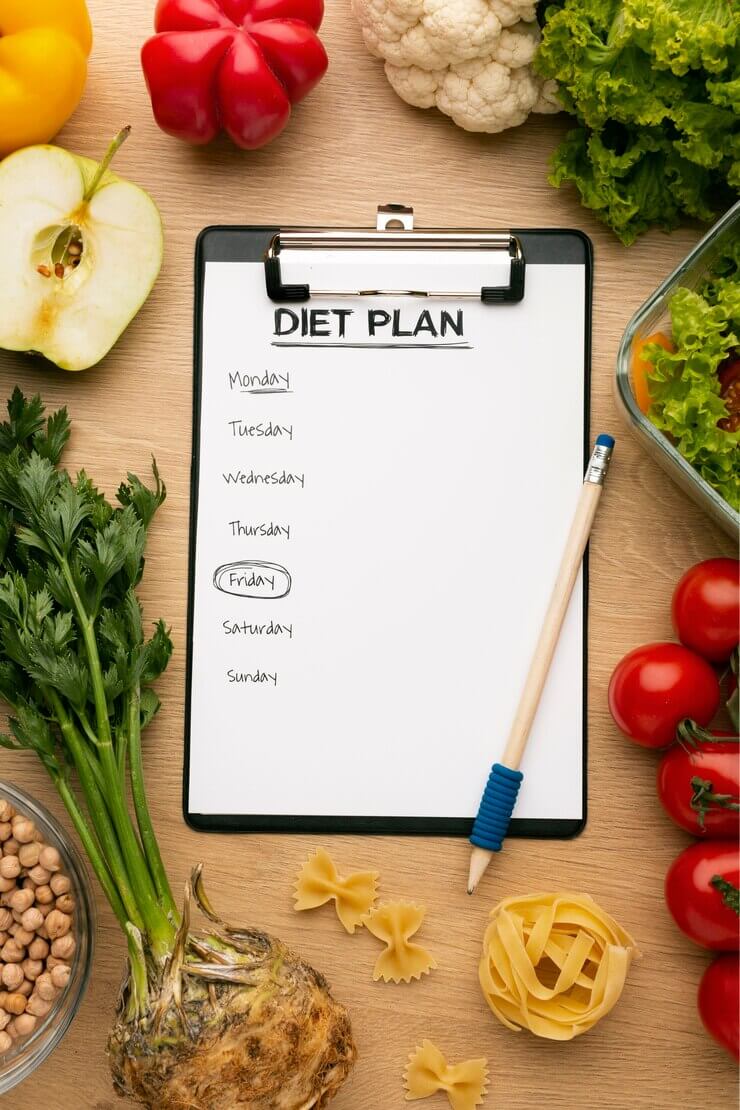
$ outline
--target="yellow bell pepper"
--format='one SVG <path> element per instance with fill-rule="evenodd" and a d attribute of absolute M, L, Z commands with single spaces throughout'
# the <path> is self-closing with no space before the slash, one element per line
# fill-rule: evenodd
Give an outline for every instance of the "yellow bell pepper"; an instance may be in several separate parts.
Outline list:
<path fill-rule="evenodd" d="M 85 85 L 88 58 L 92 43 L 92 32 L 85 0 L 0 0 L 0 157 L 28 145 L 48 142 L 60 129 L 76 108 Z"/>

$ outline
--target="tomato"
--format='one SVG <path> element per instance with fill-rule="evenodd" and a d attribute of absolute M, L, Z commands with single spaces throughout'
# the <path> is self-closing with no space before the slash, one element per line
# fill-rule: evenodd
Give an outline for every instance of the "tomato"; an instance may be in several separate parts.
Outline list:
<path fill-rule="evenodd" d="M 672 613 L 674 628 L 682 643 L 712 662 L 726 662 L 740 638 L 740 561 L 729 558 L 714 558 L 695 565 L 683 575 L 673 594 Z"/>
<path fill-rule="evenodd" d="M 658 767 L 657 784 L 659 798 L 668 815 L 681 827 L 694 835 L 708 838 L 740 836 L 740 739 L 725 732 L 715 731 L 711 734 L 718 739 L 692 738 L 691 722 L 687 722 L 686 737 L 664 754 Z"/>
<path fill-rule="evenodd" d="M 679 928 L 697 944 L 713 950 L 736 951 L 740 948 L 739 938 L 740 914 L 738 903 L 740 880 L 740 847 L 736 840 L 716 840 L 695 843 L 686 848 L 671 865 L 665 880 L 665 896 L 668 907 Z"/>
<path fill-rule="evenodd" d="M 737 1059 L 740 1059 L 740 956 L 728 953 L 718 957 L 709 965 L 702 978 L 698 993 L 698 1006 L 701 1019 L 707 1031 Z"/>
<path fill-rule="evenodd" d="M 712 668 L 706 661 L 683 646 L 671 643 L 653 643 L 634 649 L 623 658 L 612 674 L 608 694 L 609 708 L 616 724 L 630 739 L 646 747 L 661 748 L 673 742 L 679 722 L 688 717 L 703 727 L 710 723 L 719 705 L 720 689 L 718 680 Z"/>
<path fill-rule="evenodd" d="M 718 376 L 720 384 L 720 397 L 724 400 L 728 415 L 718 421 L 718 427 L 724 431 L 735 432 L 740 428 L 740 358 L 736 355 L 730 357 L 723 362 L 718 369 Z"/>
<path fill-rule="evenodd" d="M 740 348 L 736 348 L 734 353 L 729 355 L 718 367 L 717 372 L 721 389 L 725 390 L 736 381 L 740 380 Z"/>

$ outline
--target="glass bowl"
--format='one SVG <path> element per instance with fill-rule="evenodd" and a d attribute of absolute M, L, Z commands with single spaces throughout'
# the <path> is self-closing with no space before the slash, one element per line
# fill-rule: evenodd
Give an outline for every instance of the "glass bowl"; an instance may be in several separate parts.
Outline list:
<path fill-rule="evenodd" d="M 670 334 L 669 301 L 678 286 L 699 287 L 716 258 L 727 245 L 740 234 L 740 201 L 718 221 L 672 273 L 664 280 L 633 316 L 622 338 L 618 352 L 615 386 L 617 404 L 631 429 L 651 456 L 688 495 L 708 512 L 719 525 L 735 537 L 740 526 L 740 516 L 701 476 L 683 457 L 671 442 L 648 418 L 640 409 L 634 396 L 632 380 L 633 349 L 635 342 L 660 330 Z"/>
<path fill-rule="evenodd" d="M 18 788 L 0 779 L 0 799 L 7 799 L 15 809 L 32 819 L 43 835 L 45 842 L 59 850 L 63 862 L 62 869 L 70 879 L 72 892 L 76 900 L 74 933 L 76 944 L 69 981 L 49 1013 L 30 1036 L 14 1044 L 8 1052 L 0 1057 L 0 1095 L 6 1093 L 31 1074 L 60 1043 L 80 1006 L 88 983 L 93 956 L 95 920 L 93 895 L 87 870 L 77 850 L 53 816 L 38 802 Z"/>

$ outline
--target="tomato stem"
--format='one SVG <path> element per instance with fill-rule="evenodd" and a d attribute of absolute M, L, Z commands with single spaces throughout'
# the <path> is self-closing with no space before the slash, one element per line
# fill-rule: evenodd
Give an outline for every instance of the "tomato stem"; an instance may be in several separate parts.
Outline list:
<path fill-rule="evenodd" d="M 718 736 L 700 726 L 688 717 L 679 722 L 676 732 L 676 740 L 687 751 L 696 750 L 701 743 L 740 743 L 740 735 L 724 736 Z"/>
<path fill-rule="evenodd" d="M 691 780 L 693 792 L 690 802 L 691 808 L 697 812 L 697 820 L 699 828 L 705 829 L 705 817 L 712 807 L 740 811 L 740 798 L 729 794 L 718 794 L 713 791 L 713 782 L 694 775 Z"/>
<path fill-rule="evenodd" d="M 710 885 L 719 892 L 725 905 L 740 916 L 740 889 L 720 875 L 714 875 L 710 881 Z"/>

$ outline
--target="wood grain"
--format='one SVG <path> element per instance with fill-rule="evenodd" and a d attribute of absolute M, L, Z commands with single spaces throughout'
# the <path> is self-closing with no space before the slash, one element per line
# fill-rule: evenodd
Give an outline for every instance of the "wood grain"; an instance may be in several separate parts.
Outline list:
<path fill-rule="evenodd" d="M 439 115 L 412 110 L 394 96 L 378 64 L 364 50 L 346 0 L 329 0 L 324 38 L 332 60 L 328 78 L 298 110 L 286 135 L 264 151 L 244 155 L 222 140 L 208 149 L 190 149 L 161 134 L 153 123 L 138 60 L 138 48 L 150 30 L 154 0 L 90 0 L 96 40 L 85 100 L 59 140 L 70 149 L 96 157 L 122 123 L 133 124 L 133 136 L 119 153 L 116 169 L 151 191 L 161 207 L 167 234 L 163 273 L 148 303 L 103 365 L 87 374 L 69 375 L 21 357 L 0 355 L 2 396 L 16 383 L 70 409 L 75 429 L 68 462 L 87 466 L 111 493 L 127 468 L 144 472 L 154 451 L 170 493 L 151 537 L 143 594 L 148 617 L 166 616 L 178 649 L 160 690 L 165 708 L 148 734 L 147 769 L 153 812 L 174 882 L 180 887 L 193 861 L 204 860 L 213 900 L 234 918 L 276 931 L 324 971 L 353 1014 L 360 1055 L 355 1074 L 335 1102 L 336 1110 L 394 1110 L 404 1105 L 401 1077 L 409 1052 L 429 1036 L 453 1059 L 486 1054 L 492 1071 L 488 1105 L 527 1110 L 541 1104 L 578 1110 L 659 1110 L 725 1107 L 733 1102 L 735 1070 L 727 1056 L 702 1032 L 695 1010 L 696 985 L 709 959 L 678 933 L 664 907 L 661 882 L 671 860 L 689 839 L 667 823 L 654 793 L 654 757 L 619 738 L 607 712 L 605 693 L 611 667 L 631 645 L 670 636 L 668 601 L 676 577 L 695 560 L 731 551 L 730 542 L 667 479 L 623 430 L 611 395 L 617 344 L 631 313 L 700 236 L 697 229 L 647 236 L 627 251 L 567 194 L 546 184 L 547 157 L 568 123 L 548 116 L 496 138 L 465 134 Z M 512 842 L 495 862 L 475 899 L 464 895 L 469 845 L 463 841 L 335 837 L 330 846 L 341 868 L 378 867 L 384 896 L 420 899 L 429 907 L 422 937 L 439 959 L 439 971 L 409 987 L 371 983 L 377 943 L 365 931 L 347 937 L 330 909 L 298 915 L 292 911 L 291 881 L 315 842 L 309 837 L 199 835 L 185 828 L 180 812 L 191 392 L 192 259 L 195 235 L 207 223 L 265 222 L 371 224 L 378 202 L 412 202 L 420 225 L 579 226 L 592 236 L 596 254 L 593 362 L 593 427 L 619 436 L 615 460 L 592 542 L 590 654 L 590 817 L 585 834 L 570 842 Z M 487 911 L 500 896 L 555 886 L 588 891 L 636 935 L 643 953 L 616 1011 L 599 1028 L 571 1044 L 552 1044 L 504 1030 L 486 1010 L 477 982 L 477 962 Z M 121 1105 L 110 1086 L 103 1049 L 124 958 L 124 944 L 101 897 L 93 982 L 77 1019 L 58 1052 L 2 1103 L 17 1110 L 108 1110 Z M 1 772 L 60 812 L 48 782 L 32 760 L 2 754 Z M 441 1094 L 424 1105 L 440 1110 L 448 1105 Z"/>

